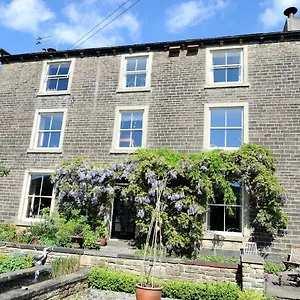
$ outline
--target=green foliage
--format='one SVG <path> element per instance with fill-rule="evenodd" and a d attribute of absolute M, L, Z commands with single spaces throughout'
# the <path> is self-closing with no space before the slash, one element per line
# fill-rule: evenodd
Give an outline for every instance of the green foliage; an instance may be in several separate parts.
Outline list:
<path fill-rule="evenodd" d="M 72 257 L 60 257 L 57 259 L 53 260 L 52 265 L 52 272 L 51 270 L 52 277 L 56 277 L 64 275 L 70 274 L 77 271 L 79 269 L 80 265 L 78 258 Z"/>
<path fill-rule="evenodd" d="M 6 167 L 2 165 L 2 161 L 0 161 L 0 177 L 2 177 L 8 174 L 10 170 Z"/>
<path fill-rule="evenodd" d="M 201 261 L 225 263 L 230 263 L 234 264 L 238 263 L 239 260 L 237 258 L 231 257 L 226 257 L 215 255 L 199 255 L 198 257 L 197 255 L 197 260 Z"/>
<path fill-rule="evenodd" d="M 205 300 L 219 299 L 228 300 L 244 299 L 265 300 L 266 298 L 254 291 L 241 292 L 237 285 L 229 283 L 213 283 L 197 284 L 192 282 L 178 281 L 166 281 L 156 280 L 155 283 L 163 286 L 162 293 L 164 297 L 188 300 L 196 300 L 200 299 Z M 89 277 L 89 286 L 102 290 L 108 290 L 120 292 L 135 293 L 135 287 L 139 280 L 139 276 L 106 269 L 107 268 L 93 268 Z"/>
<path fill-rule="evenodd" d="M 0 254 L 0 274 L 3 273 L 15 271 L 32 267 L 34 266 L 34 259 L 30 256 L 24 256 L 26 257 L 15 255 L 17 256 L 7 256 L 3 254 Z"/>
<path fill-rule="evenodd" d="M 267 261 L 264 264 L 264 272 L 268 274 L 279 275 L 277 274 L 285 270 L 285 266 L 281 263 L 278 263 Z"/>

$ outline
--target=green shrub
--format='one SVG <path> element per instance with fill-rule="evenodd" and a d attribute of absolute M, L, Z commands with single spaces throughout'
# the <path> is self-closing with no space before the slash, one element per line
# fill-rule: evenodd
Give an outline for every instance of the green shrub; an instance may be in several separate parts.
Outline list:
<path fill-rule="evenodd" d="M 269 274 L 278 275 L 278 273 L 279 273 L 285 270 L 285 268 L 283 264 L 281 263 L 277 263 L 266 261 L 264 265 L 264 272 Z"/>
<path fill-rule="evenodd" d="M 34 266 L 34 259 L 30 256 L 24 256 L 26 257 L 20 256 L 7 256 L 2 254 L 1 256 L 0 254 L 0 273 L 3 273 L 15 271 L 32 267 Z"/>
<path fill-rule="evenodd" d="M 70 274 L 78 270 L 80 265 L 79 263 L 79 259 L 78 259 L 74 257 L 61 257 L 57 259 L 55 259 L 52 263 L 52 277 L 56 277 L 64 275 Z"/>
<path fill-rule="evenodd" d="M 180 280 L 172 281 L 167 281 L 155 280 L 155 283 L 161 284 L 163 287 L 162 293 L 164 297 L 181 299 L 186 300 L 195 300 L 199 299 L 206 300 L 215 300 L 219 299 L 226 300 L 243 300 L 247 299 L 256 300 L 263 300 L 267 298 L 254 291 L 250 291 L 242 292 L 237 285 L 230 283 L 213 283 L 197 284 L 192 282 L 178 281 Z M 89 277 L 89 286 L 102 290 L 107 290 L 131 293 L 135 293 L 135 286 L 140 280 L 139 276 L 106 269 L 107 268 L 93 268 Z"/>

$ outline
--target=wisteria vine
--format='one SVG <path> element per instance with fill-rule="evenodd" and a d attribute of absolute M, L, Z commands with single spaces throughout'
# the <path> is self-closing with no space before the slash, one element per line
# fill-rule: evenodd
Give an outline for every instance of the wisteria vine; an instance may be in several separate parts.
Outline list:
<path fill-rule="evenodd" d="M 100 218 L 104 208 L 108 206 L 116 189 L 120 189 L 124 201 L 128 201 L 135 207 L 136 213 L 135 223 L 139 228 L 139 235 L 135 241 L 144 243 L 148 231 L 152 213 L 156 205 L 158 193 L 160 197 L 160 215 L 162 222 L 162 228 L 163 242 L 168 252 L 183 255 L 193 255 L 200 247 L 204 229 L 205 216 L 209 208 L 208 201 L 214 202 L 216 190 L 222 190 L 225 202 L 234 204 L 237 200 L 230 183 L 238 182 L 242 185 L 249 199 L 254 215 L 252 226 L 263 230 L 271 235 L 276 233 L 287 226 L 287 217 L 282 208 L 287 200 L 287 195 L 274 175 L 275 169 L 275 160 L 268 149 L 257 145 L 245 144 L 240 149 L 230 152 L 216 150 L 199 154 L 188 154 L 178 153 L 169 149 L 160 149 L 156 150 L 142 149 L 119 162 L 104 166 L 89 161 L 82 157 L 70 162 L 64 162 L 52 176 L 56 194 L 62 211 L 72 208 L 80 209 L 82 213 L 89 217 L 91 223 Z"/>

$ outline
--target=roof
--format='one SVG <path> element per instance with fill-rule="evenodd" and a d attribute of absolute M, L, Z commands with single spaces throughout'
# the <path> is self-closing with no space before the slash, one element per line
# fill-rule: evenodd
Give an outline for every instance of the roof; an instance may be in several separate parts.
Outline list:
<path fill-rule="evenodd" d="M 114 55 L 118 54 L 134 52 L 159 51 L 164 51 L 169 49 L 169 47 L 176 46 L 180 46 L 181 49 L 185 49 L 188 45 L 198 45 L 203 48 L 208 46 L 217 45 L 245 44 L 258 43 L 264 43 L 281 42 L 295 40 L 300 40 L 300 29 L 299 31 L 279 32 L 248 34 L 210 38 L 196 39 L 190 39 L 174 41 L 160 42 L 140 44 L 107 47 L 80 49 L 57 51 L 48 51 L 31 53 L 27 53 L 10 55 L 4 50 L 8 54 L 0 57 L 0 62 L 4 64 L 13 62 L 34 61 L 57 58 L 79 57 L 92 56 Z"/>
<path fill-rule="evenodd" d="M 1 48 L 0 49 L 0 55 L 1 57 L 6 55 L 10 55 L 10 53 L 8 53 L 5 49 Z"/>

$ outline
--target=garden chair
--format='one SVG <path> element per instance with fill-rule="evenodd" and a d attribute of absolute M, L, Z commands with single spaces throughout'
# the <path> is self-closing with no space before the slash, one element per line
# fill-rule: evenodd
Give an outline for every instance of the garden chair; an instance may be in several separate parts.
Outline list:
<path fill-rule="evenodd" d="M 285 276 L 288 282 L 291 282 L 292 285 L 296 285 L 299 286 L 300 284 L 300 246 L 292 246 L 291 248 L 291 252 L 287 261 L 283 261 L 284 265 L 285 265 L 286 269 L 285 271 L 278 274 L 279 284 L 280 286 L 282 283 Z"/>
<path fill-rule="evenodd" d="M 254 242 L 246 242 L 244 243 L 243 254 L 245 255 L 256 256 L 258 255 L 257 248 L 257 244 Z"/>

